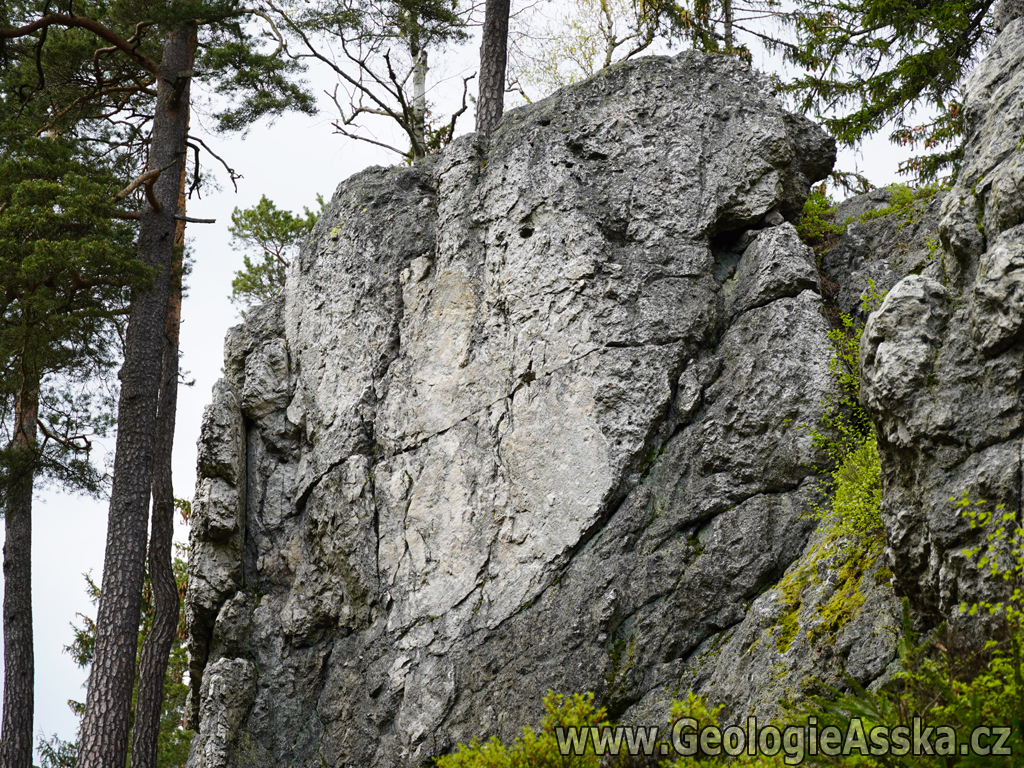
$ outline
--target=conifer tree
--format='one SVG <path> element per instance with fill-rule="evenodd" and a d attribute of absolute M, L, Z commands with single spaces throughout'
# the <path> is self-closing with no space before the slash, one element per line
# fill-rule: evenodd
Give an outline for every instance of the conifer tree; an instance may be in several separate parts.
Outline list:
<path fill-rule="evenodd" d="M 968 0 L 961 2 L 902 0 L 808 0 L 786 18 L 796 34 L 796 44 L 776 42 L 774 46 L 806 72 L 784 87 L 797 96 L 801 108 L 821 118 L 825 127 L 842 145 L 855 146 L 868 136 L 886 128 L 894 143 L 936 151 L 910 159 L 900 169 L 924 181 L 955 173 L 960 165 L 963 128 L 961 82 L 992 37 L 991 0 Z M 936 117 L 920 123 L 913 116 L 921 108 L 932 108 Z"/>
<path fill-rule="evenodd" d="M 319 211 L 314 212 L 304 207 L 302 216 L 280 209 L 264 195 L 256 206 L 246 209 L 236 208 L 232 214 L 232 224 L 229 228 L 232 238 L 232 249 L 248 251 L 244 257 L 244 269 L 237 272 L 232 283 L 231 302 L 249 307 L 266 301 L 276 295 L 284 287 L 286 271 L 296 250 L 310 233 L 324 207 L 324 199 L 318 194 Z"/>
<path fill-rule="evenodd" d="M 20 6 L 4 20 L 12 25 L 0 31 L 0 39 L 20 41 L 20 56 L 7 55 L 7 68 L 32 75 L 14 89 L 12 97 L 25 101 L 38 96 L 48 104 L 48 122 L 37 130 L 54 133 L 64 126 L 106 121 L 105 128 L 93 128 L 91 137 L 124 147 L 143 139 L 146 169 L 124 191 L 144 190 L 145 202 L 138 211 L 138 260 L 153 270 L 151 288 L 133 291 L 121 378 L 117 437 L 102 590 L 96 626 L 96 641 L 78 760 L 80 768 L 97 768 L 125 764 L 135 665 L 135 632 L 143 581 L 165 330 L 175 262 L 175 230 L 185 214 L 179 208 L 185 158 L 191 145 L 188 130 L 191 81 L 198 69 L 212 80 L 215 90 L 237 100 L 218 116 L 223 129 L 240 129 L 261 116 L 292 108 L 312 111 L 312 98 L 285 77 L 295 66 L 274 54 L 263 54 L 243 26 L 247 18 L 267 15 L 233 1 L 195 2 L 175 1 L 70 7 L 67 13 L 55 12 L 45 2 L 39 8 Z M 205 45 L 199 50 L 200 28 Z"/>
<path fill-rule="evenodd" d="M 104 433 L 110 422 L 89 392 L 89 380 L 107 372 L 114 363 L 116 342 L 114 323 L 124 310 L 127 288 L 142 285 L 147 275 L 134 258 L 132 231 L 112 218 L 116 188 L 112 175 L 78 143 L 64 139 L 10 136 L 18 128 L 7 124 L 0 152 L 0 335 L 0 414 L 6 441 L 0 449 L 0 492 L 5 520 L 4 575 L 5 684 L 0 765 L 23 768 L 31 767 L 34 663 L 31 600 L 31 527 L 32 497 L 37 477 L 52 479 L 68 489 L 96 493 L 103 479 L 87 459 L 93 436 Z"/>

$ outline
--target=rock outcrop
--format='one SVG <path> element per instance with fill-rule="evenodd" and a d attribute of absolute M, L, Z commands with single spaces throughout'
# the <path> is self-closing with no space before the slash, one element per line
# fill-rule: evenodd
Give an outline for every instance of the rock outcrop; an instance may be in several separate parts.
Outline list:
<path fill-rule="evenodd" d="M 825 463 L 809 432 L 836 391 L 815 259 L 788 222 L 835 159 L 833 142 L 807 120 L 783 111 L 763 78 L 731 58 L 691 53 L 624 64 L 506 116 L 488 146 L 476 135 L 455 141 L 441 156 L 409 168 L 369 169 L 341 184 L 291 271 L 284 295 L 253 311 L 226 341 L 225 373 L 203 423 L 188 595 L 195 766 L 417 766 L 475 735 L 512 735 L 537 718 L 545 691 L 595 691 L 616 717 L 651 718 L 679 690 L 702 689 L 737 712 L 769 713 L 794 686 L 769 675 L 876 678 L 892 657 L 893 598 L 873 557 L 855 574 L 873 598 L 819 633 L 830 653 L 811 652 L 804 628 L 823 625 L 817 611 L 851 583 L 819 549 L 808 505 L 820 497 L 817 465 Z"/>
<path fill-rule="evenodd" d="M 925 189 L 919 197 L 906 187 L 893 186 L 877 189 L 849 198 L 838 205 L 833 221 L 846 227 L 836 244 L 823 253 L 821 268 L 824 294 L 836 311 L 850 315 L 860 325 L 865 324 L 868 313 L 863 306 L 863 296 L 872 294 L 883 295 L 907 274 L 920 274 L 933 265 L 937 266 L 941 253 L 939 233 L 940 212 L 946 193 L 938 190 Z"/>
<path fill-rule="evenodd" d="M 883 470 L 883 515 L 888 537 L 887 551 L 901 593 L 907 595 L 924 627 L 952 617 L 956 626 L 959 603 L 994 597 L 997 584 L 985 580 L 962 550 L 980 543 L 986 533 L 971 529 L 968 520 L 958 515 L 953 502 L 967 492 L 972 501 L 987 500 L 990 509 L 1001 503 L 1021 517 L 1024 359 L 1024 116 L 1024 25 L 1019 3 L 1005 3 L 998 17 L 1002 32 L 966 84 L 964 162 L 956 184 L 942 201 L 940 226 L 941 251 L 920 274 L 907 276 L 894 286 L 866 326 L 861 345 L 862 401 L 876 424 Z"/>

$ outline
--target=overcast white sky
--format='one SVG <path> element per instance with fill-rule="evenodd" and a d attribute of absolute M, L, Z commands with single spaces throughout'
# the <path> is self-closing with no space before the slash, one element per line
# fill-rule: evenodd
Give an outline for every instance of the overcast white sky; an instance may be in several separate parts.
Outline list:
<path fill-rule="evenodd" d="M 376 147 L 335 135 L 330 124 L 334 107 L 323 97 L 320 117 L 286 116 L 271 126 L 264 123 L 254 126 L 246 138 L 209 135 L 202 130 L 202 116 L 193 120 L 194 129 L 225 161 L 243 175 L 236 194 L 221 173 L 222 191 L 207 193 L 189 202 L 189 216 L 217 219 L 216 225 L 189 225 L 188 233 L 195 262 L 182 312 L 182 368 L 196 381 L 193 387 L 180 389 L 173 471 L 176 496 L 191 498 L 194 490 L 196 446 L 203 408 L 209 402 L 212 386 L 221 374 L 224 332 L 240 321 L 235 307 L 227 300 L 234 272 L 241 267 L 242 255 L 230 249 L 228 227 L 233 208 L 254 206 L 264 193 L 281 208 L 295 211 L 315 206 L 318 193 L 329 199 L 340 182 L 367 166 L 394 164 L 396 156 Z M 69 624 L 78 612 L 96 615 L 85 594 L 83 573 L 90 572 L 99 583 L 103 567 L 107 504 L 50 492 L 38 493 L 34 509 L 33 600 L 35 626 L 36 694 L 35 728 L 37 736 L 59 735 L 62 739 L 75 739 L 78 722 L 66 705 L 68 699 L 84 700 L 86 676 L 61 649 L 73 639 Z M 838 165 L 845 170 L 860 170 L 877 186 L 899 181 L 894 169 L 906 153 L 896 150 L 880 137 L 857 154 L 844 152 Z M 473 69 L 478 43 L 473 40 L 461 48 L 460 59 Z M 333 78 L 312 72 L 322 90 L 333 88 Z M 461 118 L 460 133 L 473 127 L 472 108 Z M 178 539 L 185 542 L 188 533 L 180 529 Z M 755 67 L 767 69 L 766 62 L 755 60 Z"/>

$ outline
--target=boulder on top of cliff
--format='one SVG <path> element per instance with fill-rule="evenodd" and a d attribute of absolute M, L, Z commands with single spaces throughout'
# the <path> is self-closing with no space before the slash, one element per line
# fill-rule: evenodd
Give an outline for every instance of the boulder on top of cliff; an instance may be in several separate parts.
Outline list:
<path fill-rule="evenodd" d="M 593 690 L 617 713 L 683 677 L 688 660 L 706 639 L 743 622 L 752 600 L 773 585 L 808 546 L 822 454 L 808 431 L 837 392 L 813 259 L 785 219 L 799 212 L 810 183 L 829 173 L 835 144 L 813 124 L 782 109 L 766 79 L 731 57 L 687 53 L 625 63 L 505 116 L 489 145 L 473 134 L 414 167 L 366 170 L 341 184 L 289 274 L 284 297 L 254 312 L 228 337 L 225 370 L 204 432 L 200 483 L 217 482 L 195 505 L 188 602 L 194 723 L 199 727 L 190 765 L 417 766 L 475 735 L 511 735 L 536 718 L 544 692 Z"/>

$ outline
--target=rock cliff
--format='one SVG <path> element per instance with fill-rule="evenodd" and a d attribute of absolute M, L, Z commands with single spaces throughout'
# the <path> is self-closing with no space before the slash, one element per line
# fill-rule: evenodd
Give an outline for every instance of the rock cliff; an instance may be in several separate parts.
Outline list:
<path fill-rule="evenodd" d="M 537 718 L 545 691 L 595 691 L 616 718 L 659 723 L 673 694 L 701 690 L 736 714 L 773 712 L 781 696 L 799 697 L 807 681 L 876 680 L 894 656 L 895 599 L 878 552 L 866 552 L 854 572 L 823 551 L 808 510 L 820 497 L 822 456 L 809 435 L 835 391 L 823 294 L 851 303 L 830 288 L 884 273 L 886 286 L 904 275 L 864 334 L 865 401 L 884 432 L 889 548 L 905 592 L 937 611 L 946 566 L 934 544 L 945 532 L 916 500 L 947 491 L 949 473 L 991 463 L 991 488 L 1009 489 L 1021 454 L 1004 369 L 1013 364 L 1021 316 L 1004 305 L 997 332 L 974 320 L 1014 290 L 1012 230 L 1021 220 L 1006 191 L 1018 165 L 994 174 L 980 157 L 987 184 L 954 190 L 943 202 L 942 259 L 921 258 L 924 228 L 898 260 L 885 251 L 893 233 L 852 229 L 823 275 L 792 225 L 811 184 L 830 172 L 835 146 L 815 125 L 782 109 L 764 78 L 726 57 L 690 53 L 627 63 L 507 115 L 489 144 L 469 135 L 416 167 L 366 170 L 341 184 L 292 269 L 283 296 L 255 310 L 227 338 L 224 373 L 202 423 L 186 612 L 190 626 L 192 766 L 418 766 L 476 735 L 509 737 Z M 928 370 L 957 311 L 965 324 L 937 385 L 975 398 L 952 367 L 974 354 L 992 410 L 980 424 L 936 434 Z M 936 274 L 943 266 L 955 281 L 988 261 L 980 288 L 958 305 Z M 984 243 L 962 225 L 969 195 L 986 194 Z M 977 100 L 972 131 L 985 133 L 993 158 L 1004 142 Z M 852 589 L 860 596 L 830 625 L 822 613 Z M 993 74 L 986 100 L 1007 99 Z"/>
<path fill-rule="evenodd" d="M 897 576 L 896 588 L 909 597 L 920 622 L 927 628 L 950 616 L 958 626 L 957 605 L 993 595 L 994 584 L 981 580 L 979 571 L 963 554 L 964 548 L 978 544 L 982 535 L 957 514 L 953 502 L 966 491 L 972 499 L 1004 504 L 1020 518 L 1022 489 L 1021 440 L 1024 429 L 1024 344 L 1024 147 L 1024 24 L 1019 3 L 1004 3 L 996 17 L 1002 33 L 966 83 L 964 163 L 956 185 L 942 200 L 938 232 L 941 242 L 926 268 L 897 282 L 866 326 L 860 352 L 863 382 L 862 400 L 876 424 L 883 470 L 883 515 L 888 537 L 887 554 Z"/>

